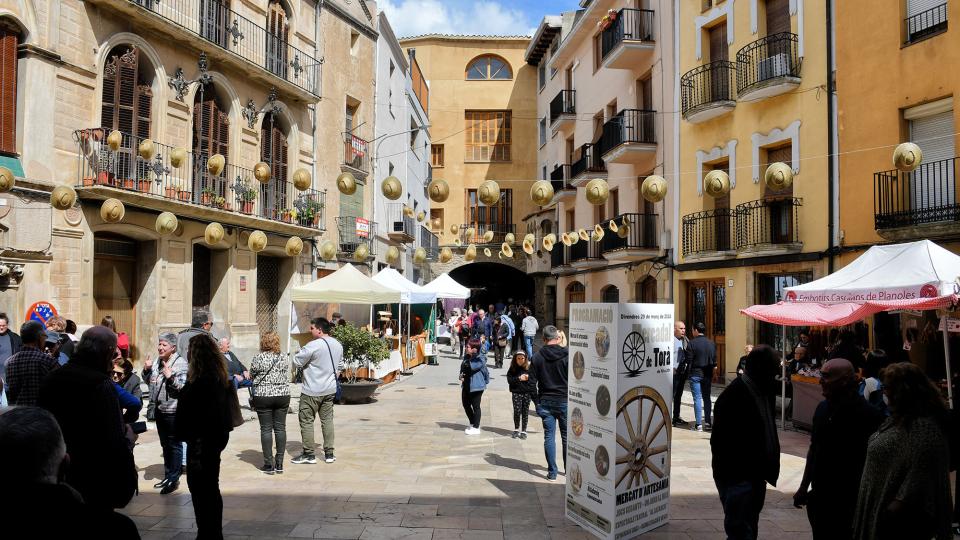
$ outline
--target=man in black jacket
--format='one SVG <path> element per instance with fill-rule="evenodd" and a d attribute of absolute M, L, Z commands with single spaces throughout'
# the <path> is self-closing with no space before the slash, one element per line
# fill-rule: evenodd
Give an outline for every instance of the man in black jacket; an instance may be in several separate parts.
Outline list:
<path fill-rule="evenodd" d="M 537 382 L 538 403 L 537 412 L 544 424 L 544 446 L 548 469 L 548 480 L 556 480 L 558 472 L 556 461 L 556 432 L 558 423 L 562 442 L 563 458 L 566 471 L 567 435 L 567 396 L 568 350 L 560 345 L 559 331 L 555 326 L 549 325 L 543 328 L 543 337 L 545 344 L 534 356 L 531 364 Z"/>
<path fill-rule="evenodd" d="M 85 331 L 69 363 L 47 375 L 40 388 L 39 405 L 52 413 L 60 425 L 71 461 L 65 480 L 80 493 L 87 504 L 103 508 L 122 508 L 130 501 L 137 487 L 137 473 L 128 437 L 129 429 L 123 422 L 116 390 L 109 376 L 117 348 L 117 337 L 108 327 L 96 326 Z"/>
<path fill-rule="evenodd" d="M 9 358 L 21 350 L 22 344 L 21 336 L 9 329 L 9 320 L 6 313 L 0 313 L 0 382 L 6 381 L 5 369 L 6 363 Z"/>
<path fill-rule="evenodd" d="M 776 375 L 779 370 L 779 354 L 769 346 L 759 345 L 747 356 L 744 374 L 731 382 L 718 398 L 716 405 L 717 412 L 710 441 L 712 453 L 713 476 L 724 511 L 724 528 L 729 540 L 753 540 L 757 539 L 759 516 L 764 503 L 766 483 L 776 486 L 780 467 L 780 446 L 774 418 L 773 401 L 777 391 Z"/>
<path fill-rule="evenodd" d="M 716 364 L 716 345 L 705 335 L 706 329 L 703 322 L 697 322 L 693 329 L 693 339 L 689 341 L 686 356 L 690 363 L 689 377 L 691 390 L 693 397 L 696 424 L 693 429 L 697 431 L 710 430 L 712 425 L 711 390 L 711 382 L 714 368 Z"/>
<path fill-rule="evenodd" d="M 673 380 L 673 391 L 674 395 L 673 408 L 673 427 L 681 426 L 689 424 L 680 417 L 681 401 L 683 390 L 689 371 L 689 359 L 687 355 L 688 340 L 686 336 L 686 324 L 682 321 L 675 321 L 674 333 Z"/>
<path fill-rule="evenodd" d="M 62 434 L 55 418 L 47 411 L 38 407 L 24 406 L 11 408 L 0 412 L 0 463 L 6 464 L 4 475 L 4 488 L 0 493 L 0 519 L 4 524 L 4 536 L 11 538 L 65 538 L 140 539 L 137 528 L 130 518 L 112 510 L 93 506 L 84 502 L 79 493 L 63 481 L 70 464 Z"/>

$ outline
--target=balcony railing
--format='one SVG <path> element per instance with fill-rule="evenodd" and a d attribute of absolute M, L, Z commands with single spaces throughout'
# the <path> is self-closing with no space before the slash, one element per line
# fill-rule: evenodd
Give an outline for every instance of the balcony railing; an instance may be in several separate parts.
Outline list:
<path fill-rule="evenodd" d="M 367 141 L 349 133 L 345 133 L 343 139 L 343 164 L 365 175 L 370 173 L 370 145 Z"/>
<path fill-rule="evenodd" d="M 183 204 L 209 208 L 322 230 L 324 226 L 325 193 L 312 189 L 298 191 L 292 183 L 274 179 L 262 184 L 256 180 L 252 170 L 227 163 L 220 175 L 214 176 L 207 171 L 208 155 L 186 152 L 178 168 L 171 162 L 172 146 L 154 142 L 155 154 L 149 161 L 141 158 L 137 150 L 143 139 L 123 133 L 120 149 L 114 153 L 105 143 L 109 130 L 93 128 L 74 131 L 74 137 L 78 144 L 78 189 L 102 186 L 138 193 L 153 198 L 177 201 Z"/>
<path fill-rule="evenodd" d="M 779 246 L 800 244 L 799 227 L 799 209 L 802 205 L 802 199 L 791 197 L 778 197 L 751 201 L 737 205 L 735 209 L 737 249 L 742 250 L 750 249 L 762 246 Z"/>
<path fill-rule="evenodd" d="M 337 223 L 339 238 L 339 254 L 346 256 L 352 256 L 361 244 L 365 244 L 368 250 L 369 256 L 376 256 L 376 247 L 379 243 L 371 240 L 376 237 L 377 224 L 355 216 L 339 216 L 335 218 Z"/>
<path fill-rule="evenodd" d="M 654 250 L 659 249 L 658 232 L 659 215 L 655 214 L 648 214 L 630 213 L 618 216 L 612 220 L 620 227 L 623 227 L 625 217 L 629 222 L 627 237 L 622 238 L 616 233 L 607 231 L 601 241 L 602 253 L 620 250 Z M 603 223 L 602 226 L 606 227 L 608 223 Z"/>
<path fill-rule="evenodd" d="M 404 204 L 400 203 L 388 203 L 386 210 L 386 226 L 388 235 L 392 237 L 397 236 L 402 237 L 403 242 L 412 242 L 416 237 L 416 223 L 415 218 L 404 213 Z"/>
<path fill-rule="evenodd" d="M 598 261 L 602 260 L 601 249 L 600 243 L 592 241 L 581 241 L 568 247 L 569 253 L 569 257 L 568 261 L 572 263 L 594 261 Z"/>
<path fill-rule="evenodd" d="M 516 234 L 516 226 L 513 224 L 461 224 L 460 229 L 460 234 L 461 240 L 464 245 L 472 243 L 484 243 L 483 238 L 484 234 L 488 231 L 493 231 L 494 237 L 490 244 L 500 244 L 504 242 L 505 234 L 512 233 Z M 469 236 L 467 232 L 469 228 L 473 228 L 474 232 L 473 236 Z"/>
<path fill-rule="evenodd" d="M 571 165 L 561 164 L 554 168 L 550 175 L 550 180 L 555 193 L 563 190 L 574 189 L 569 183 L 571 176 Z"/>
<path fill-rule="evenodd" d="M 569 264 L 569 259 L 565 258 L 567 247 L 561 244 L 561 245 L 555 247 L 550 253 L 551 268 L 558 268 Z M 540 245 L 534 246 L 535 250 L 540 249 Z"/>
<path fill-rule="evenodd" d="M 439 247 L 439 239 L 436 234 L 432 232 L 428 227 L 421 226 L 419 230 L 420 237 L 419 238 L 419 245 L 426 250 L 428 258 L 437 258 Z"/>
<path fill-rule="evenodd" d="M 906 44 L 913 43 L 946 30 L 948 21 L 947 13 L 947 4 L 945 3 L 909 17 L 905 19 L 905 24 Z"/>
<path fill-rule="evenodd" d="M 320 61 L 289 43 L 285 36 L 275 35 L 262 26 L 232 11 L 220 0 L 126 0 L 233 54 L 314 95 L 319 97 L 319 85 Z"/>
<path fill-rule="evenodd" d="M 617 17 L 608 28 L 604 30 L 601 38 L 602 58 L 604 59 L 625 41 L 653 41 L 654 11 L 629 8 L 623 8 L 617 13 Z"/>
<path fill-rule="evenodd" d="M 634 143 L 656 144 L 655 127 L 656 112 L 651 110 L 624 109 L 604 124 L 601 144 L 604 154 L 623 144 Z"/>
<path fill-rule="evenodd" d="M 785 32 L 766 36 L 747 45 L 738 51 L 736 56 L 737 66 L 737 90 L 740 95 L 768 81 L 787 77 L 800 78 L 801 62 L 798 52 L 798 35 L 791 33 Z"/>
<path fill-rule="evenodd" d="M 721 252 L 731 250 L 735 245 L 733 239 L 733 223 L 734 211 L 728 208 L 720 208 L 686 215 L 682 219 L 682 241 L 683 253 L 685 257 L 708 252 Z"/>
<path fill-rule="evenodd" d="M 563 115 L 576 115 L 576 90 L 561 90 L 550 103 L 550 122 L 552 124 Z"/>
<path fill-rule="evenodd" d="M 570 178 L 573 179 L 585 173 L 594 172 L 606 172 L 606 165 L 602 158 L 602 152 L 598 143 L 588 143 L 581 146 L 578 151 L 580 157 L 570 164 Z"/>
<path fill-rule="evenodd" d="M 696 67 L 683 75 L 680 82 L 681 90 L 681 101 L 682 113 L 686 115 L 716 103 L 735 100 L 735 83 L 736 65 L 730 61 L 717 61 Z"/>
<path fill-rule="evenodd" d="M 902 172 L 895 170 L 874 173 L 875 191 L 875 228 L 879 230 L 947 222 L 960 222 L 960 201 L 957 196 L 956 174 L 959 158 L 923 163 L 913 172 Z"/>

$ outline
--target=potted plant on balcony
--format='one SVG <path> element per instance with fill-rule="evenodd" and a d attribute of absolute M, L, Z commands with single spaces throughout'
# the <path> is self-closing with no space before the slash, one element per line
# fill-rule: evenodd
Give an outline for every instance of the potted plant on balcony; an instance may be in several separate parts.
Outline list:
<path fill-rule="evenodd" d="M 180 181 L 176 180 L 172 180 L 165 185 L 164 192 L 165 197 L 170 199 L 174 199 L 178 198 L 178 193 L 181 189 L 181 185 Z"/>
<path fill-rule="evenodd" d="M 309 199 L 303 199 L 294 204 L 299 211 L 298 218 L 300 225 L 309 227 L 312 226 L 317 226 L 322 216 L 323 203 Z"/>
<path fill-rule="evenodd" d="M 245 185 L 237 191 L 237 195 L 238 201 L 241 207 L 241 212 L 248 214 L 252 214 L 253 212 L 254 201 L 257 195 L 257 191 L 253 186 Z"/>
<path fill-rule="evenodd" d="M 204 188 L 201 192 L 201 204 L 205 206 L 212 206 L 216 198 L 216 194 L 213 189 L 209 188 Z"/>
<path fill-rule="evenodd" d="M 282 216 L 282 221 L 289 223 L 293 223 L 298 217 L 298 211 L 295 207 L 293 208 L 288 208 L 283 211 Z"/>
<path fill-rule="evenodd" d="M 214 196 L 212 202 L 213 206 L 218 209 L 228 209 L 225 197 L 219 196 Z"/>
<path fill-rule="evenodd" d="M 185 189 L 187 185 L 181 184 L 178 187 L 177 198 L 182 201 L 189 202 L 191 198 L 192 193 L 189 189 Z"/>
<path fill-rule="evenodd" d="M 340 375 L 341 387 L 341 400 L 346 403 L 359 403 L 368 402 L 378 386 L 382 384 L 382 380 L 370 377 L 370 367 L 379 367 L 380 363 L 390 356 L 385 342 L 367 331 L 351 324 L 334 326 L 330 334 L 339 341 L 343 347 L 343 370 Z"/>

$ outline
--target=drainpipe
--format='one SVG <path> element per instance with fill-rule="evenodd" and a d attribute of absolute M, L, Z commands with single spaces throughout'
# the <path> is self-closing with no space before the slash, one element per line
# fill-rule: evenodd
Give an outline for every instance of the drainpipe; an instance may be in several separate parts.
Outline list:
<path fill-rule="evenodd" d="M 680 240 L 680 176 L 680 114 L 674 114 L 674 168 L 675 188 L 673 192 L 673 215 L 671 237 L 671 244 L 672 252 L 668 260 L 669 266 L 669 294 L 667 298 L 668 302 L 676 302 L 674 286 L 675 272 L 674 267 L 678 260 Z M 680 75 L 679 71 L 680 25 L 680 0 L 674 2 L 674 46 L 673 50 L 674 76 L 674 85 L 673 92 L 674 98 L 673 111 L 680 111 Z"/>
<path fill-rule="evenodd" d="M 835 197 L 837 193 L 835 170 L 835 154 L 834 137 L 835 127 L 834 80 L 833 73 L 834 67 L 833 0 L 826 0 L 826 31 L 827 35 L 826 46 L 827 65 L 828 131 L 828 217 L 828 273 L 834 273 L 834 248 L 836 208 Z"/>
<path fill-rule="evenodd" d="M 378 83 L 379 75 L 379 41 L 381 37 L 379 25 L 379 14 L 374 14 L 377 21 L 378 38 L 374 43 L 374 98 L 373 109 L 374 123 L 373 136 L 375 141 L 378 135 L 376 129 L 379 125 L 378 119 L 379 113 L 378 108 L 381 102 L 381 89 Z M 374 152 L 370 152 L 370 159 L 371 163 L 370 180 L 369 184 L 371 187 L 370 192 L 371 198 L 372 216 L 371 221 L 378 224 L 377 215 L 378 198 L 376 188 L 378 184 L 377 175 L 379 156 Z M 374 236 L 373 241 L 379 243 L 378 237 L 382 231 L 378 230 Z M 377 263 L 381 255 L 385 256 L 384 249 L 378 249 Z M 371 273 L 373 273 L 374 268 L 371 268 Z M 368 147 L 368 151 L 374 149 Z"/>

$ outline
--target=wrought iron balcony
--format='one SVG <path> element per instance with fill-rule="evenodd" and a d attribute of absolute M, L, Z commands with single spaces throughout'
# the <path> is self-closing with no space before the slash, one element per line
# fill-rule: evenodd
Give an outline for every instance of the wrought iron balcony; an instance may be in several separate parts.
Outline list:
<path fill-rule="evenodd" d="M 561 90 L 550 103 L 550 119 L 551 127 L 555 129 L 561 129 L 561 124 L 575 124 L 576 118 L 576 90 Z"/>
<path fill-rule="evenodd" d="M 617 16 L 602 33 L 601 42 L 601 55 L 604 66 L 617 69 L 621 69 L 634 67 L 646 55 L 652 55 L 654 47 L 654 11 L 629 8 L 624 8 L 617 12 Z"/>
<path fill-rule="evenodd" d="M 378 242 L 373 241 L 377 233 L 377 223 L 355 216 L 337 216 L 336 220 L 339 238 L 339 245 L 338 256 L 342 258 L 352 258 L 354 254 L 361 245 L 366 245 L 368 252 L 368 258 L 376 255 Z"/>
<path fill-rule="evenodd" d="M 589 143 L 582 145 L 577 151 L 578 158 L 570 164 L 570 180 L 572 185 L 576 186 L 579 180 L 583 180 L 584 175 L 590 173 L 596 173 L 607 174 L 606 164 L 602 158 L 602 153 L 599 143 Z"/>
<path fill-rule="evenodd" d="M 940 33 L 946 31 L 948 22 L 948 17 L 947 4 L 945 3 L 937 6 L 912 16 L 905 19 L 905 44 L 911 44 Z"/>
<path fill-rule="evenodd" d="M 437 258 L 439 247 L 439 240 L 438 236 L 425 226 L 420 226 L 419 231 L 419 247 L 422 247 L 426 250 L 428 258 Z"/>
<path fill-rule="evenodd" d="M 216 0 L 91 0 L 97 3 L 124 11 L 134 12 L 128 6 L 177 27 L 181 31 L 197 36 L 279 79 L 290 83 L 315 96 L 319 96 L 320 61 L 290 43 L 285 35 L 277 35 L 228 8 L 228 2 Z"/>
<path fill-rule="evenodd" d="M 729 61 L 717 61 L 696 67 L 683 75 L 680 82 L 681 90 L 681 105 L 683 117 L 693 123 L 702 122 L 721 115 L 733 109 L 736 103 L 735 90 L 735 83 L 736 65 Z"/>
<path fill-rule="evenodd" d="M 387 235 L 392 241 L 400 243 L 413 243 L 416 237 L 416 222 L 414 217 L 405 213 L 404 209 L 405 205 L 401 203 L 388 203 L 386 210 Z"/>
<path fill-rule="evenodd" d="M 575 194 L 576 188 L 570 183 L 571 175 L 571 165 L 560 164 L 554 168 L 550 175 L 551 184 L 554 190 L 554 200 L 556 201 L 558 198 L 568 194 Z"/>
<path fill-rule="evenodd" d="M 881 235 L 892 238 L 925 237 L 929 235 L 917 230 L 894 231 L 900 229 L 921 227 L 927 231 L 933 228 L 941 228 L 960 232 L 960 202 L 956 185 L 957 157 L 939 161 L 923 162 L 915 171 L 907 173 L 896 170 L 882 171 L 874 174 L 875 227 Z"/>
<path fill-rule="evenodd" d="M 513 224 L 461 224 L 460 229 L 460 237 L 463 244 L 466 245 L 472 243 L 477 244 L 484 243 L 483 236 L 489 231 L 493 231 L 494 237 L 490 244 L 493 245 L 498 245 L 504 242 L 505 234 L 512 233 L 516 234 L 516 226 Z M 469 228 L 473 228 L 474 232 L 472 236 L 467 234 Z M 518 243 L 523 238 L 517 238 Z"/>
<path fill-rule="evenodd" d="M 566 247 L 569 251 L 569 264 L 576 268 L 582 268 L 602 265 L 606 263 L 601 254 L 601 244 L 592 240 L 588 241 L 582 240 L 571 246 Z"/>
<path fill-rule="evenodd" d="M 605 161 L 616 163 L 640 163 L 655 154 L 656 148 L 656 111 L 635 109 L 624 109 L 604 124 L 601 142 L 603 156 Z"/>
<path fill-rule="evenodd" d="M 324 230 L 325 192 L 309 189 L 299 192 L 292 183 L 273 178 L 263 184 L 256 180 L 252 170 L 228 162 L 219 176 L 211 175 L 207 170 L 208 155 L 187 152 L 178 167 L 171 162 L 172 146 L 154 142 L 155 156 L 145 161 L 137 152 L 143 139 L 124 133 L 119 150 L 115 152 L 109 149 L 106 140 L 109 130 L 98 128 L 75 130 L 74 137 L 78 144 L 78 187 L 81 194 L 89 192 L 101 198 L 106 196 L 119 198 L 127 204 L 153 210 L 167 210 L 178 214 L 240 225 L 257 225 L 248 218 L 263 219 L 318 230 Z"/>
<path fill-rule="evenodd" d="M 799 249 L 802 245 L 799 233 L 799 210 L 802 205 L 802 199 L 791 197 L 773 197 L 748 202 L 737 205 L 735 209 L 737 249 L 741 254 L 745 252 L 766 251 L 773 249 Z"/>
<path fill-rule="evenodd" d="M 741 101 L 753 101 L 784 93 L 797 87 L 800 83 L 802 61 L 798 52 L 798 35 L 785 32 L 766 36 L 743 47 L 736 53 L 737 71 L 737 91 Z"/>
<path fill-rule="evenodd" d="M 621 237 L 616 233 L 607 230 L 601 242 L 601 246 L 604 257 L 609 260 L 634 260 L 643 258 L 659 251 L 659 216 L 655 214 L 628 213 L 618 216 L 612 220 L 621 228 L 624 227 L 625 219 L 628 223 L 626 237 Z M 609 223 L 604 223 L 600 226 L 607 227 Z"/>
<path fill-rule="evenodd" d="M 735 246 L 733 238 L 733 232 L 734 210 L 727 208 L 720 208 L 686 215 L 682 219 L 682 248 L 684 257 L 700 257 L 721 254 L 732 250 Z"/>
<path fill-rule="evenodd" d="M 550 253 L 551 268 L 560 268 L 569 264 L 569 258 L 565 257 L 569 248 L 561 244 L 560 246 L 555 246 L 553 250 Z M 536 246 L 539 250 L 539 246 Z"/>
<path fill-rule="evenodd" d="M 349 133 L 345 133 L 344 140 L 344 165 L 364 176 L 368 175 L 370 171 L 370 146 L 368 141 Z"/>

